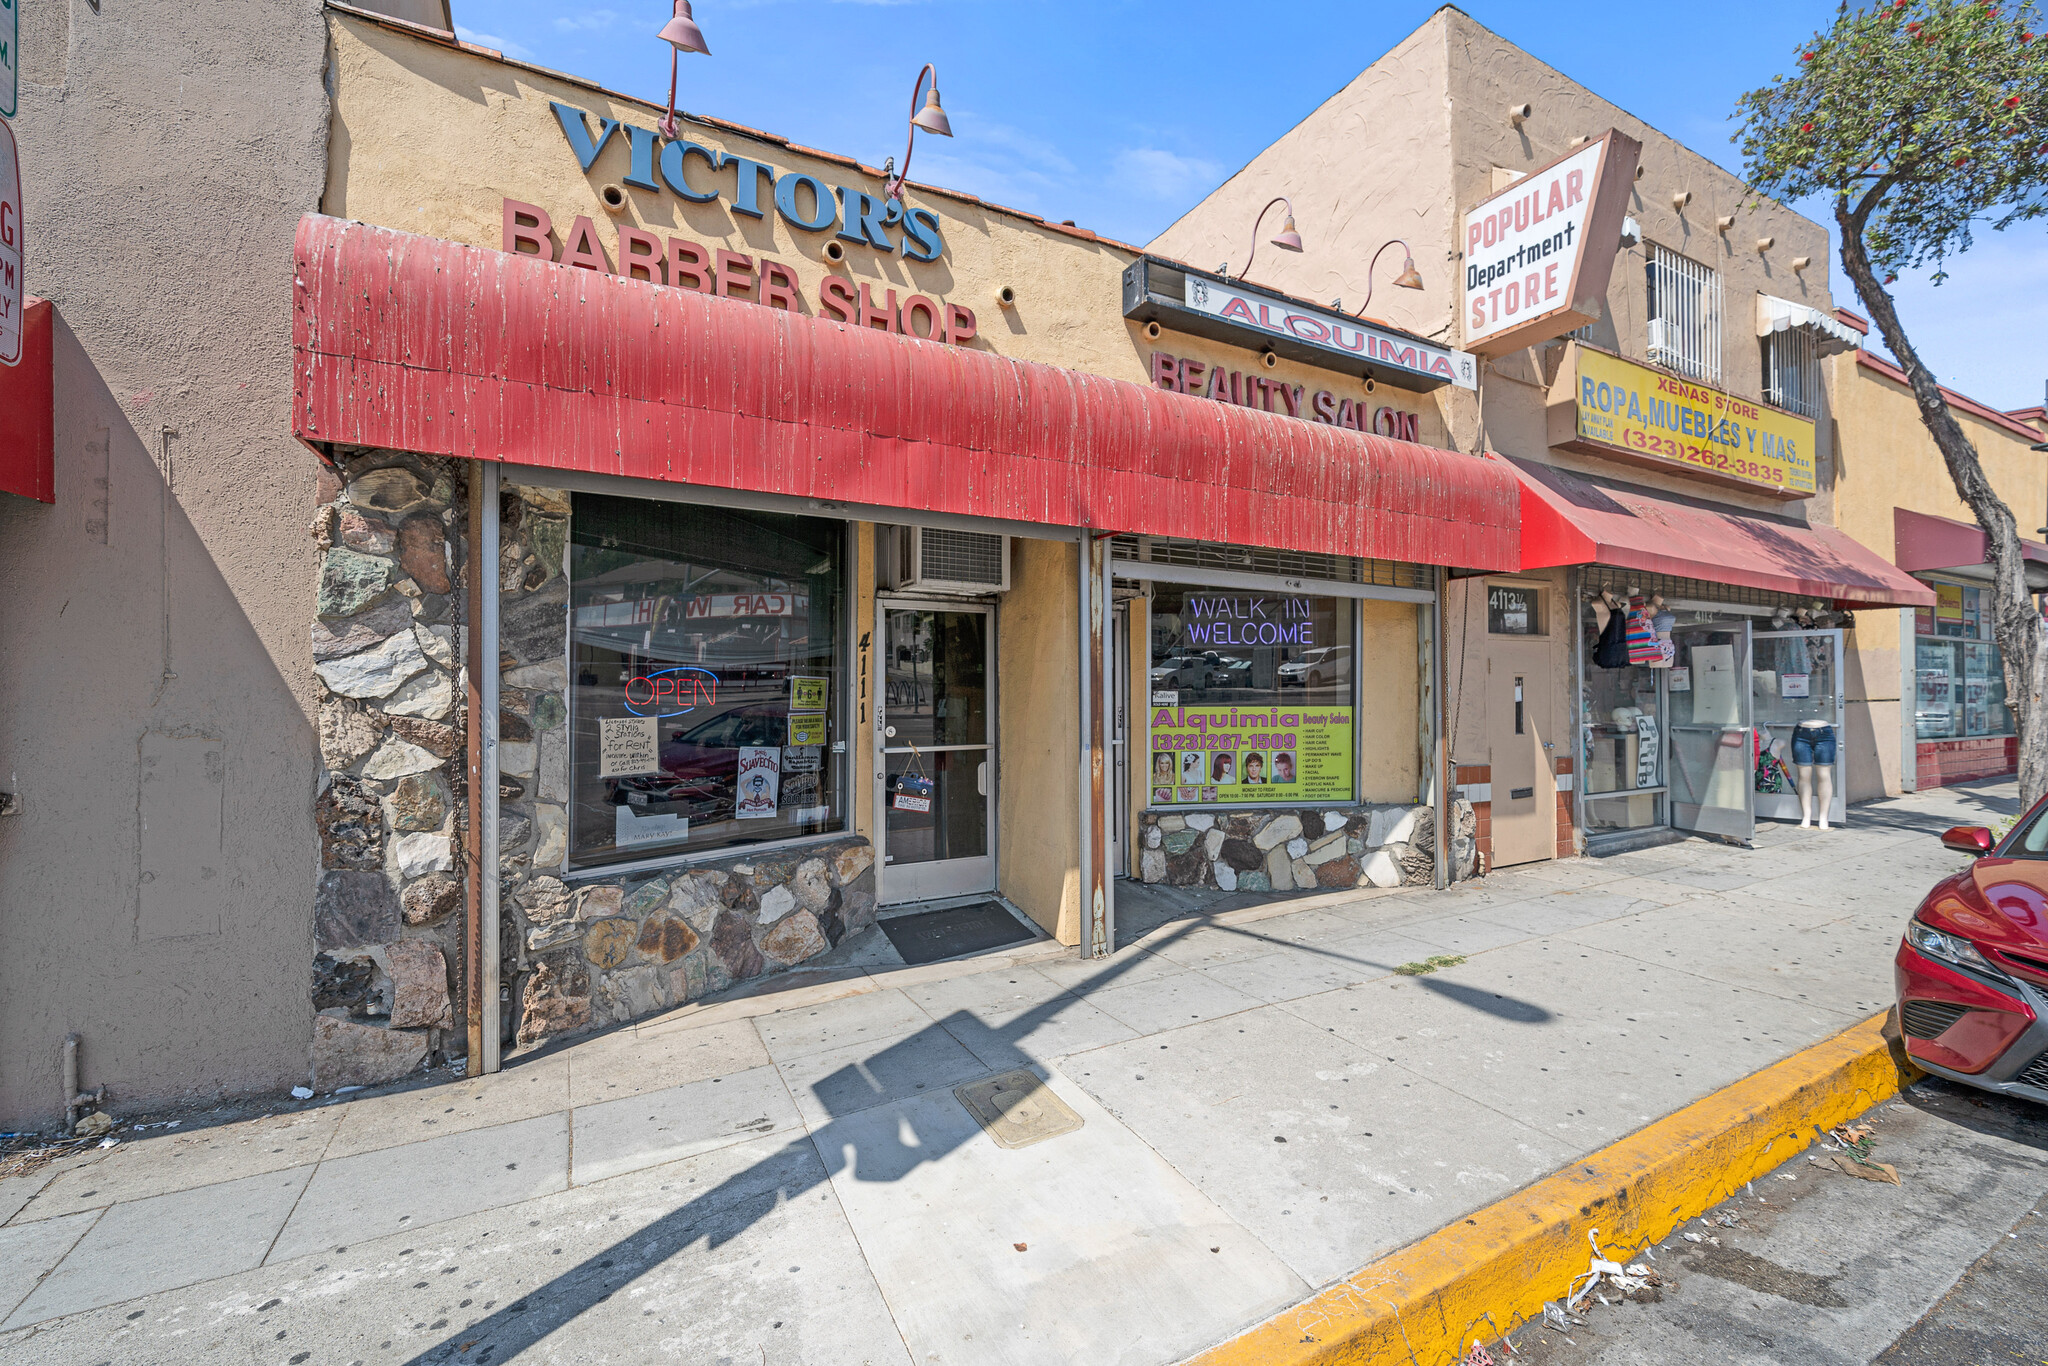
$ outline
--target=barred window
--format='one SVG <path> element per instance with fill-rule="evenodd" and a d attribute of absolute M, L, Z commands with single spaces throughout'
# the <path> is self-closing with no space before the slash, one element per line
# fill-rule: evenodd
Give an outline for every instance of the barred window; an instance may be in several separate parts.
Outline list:
<path fill-rule="evenodd" d="M 1722 289 L 1718 272 L 1656 244 L 1648 244 L 1647 275 L 1648 359 L 1653 363 L 1703 383 L 1717 384 L 1721 381 Z"/>
<path fill-rule="evenodd" d="M 1763 367 L 1764 398 L 1766 402 L 1810 418 L 1819 418 L 1820 376 L 1813 332 L 1807 327 L 1795 327 L 1766 335 L 1761 339 Z"/>

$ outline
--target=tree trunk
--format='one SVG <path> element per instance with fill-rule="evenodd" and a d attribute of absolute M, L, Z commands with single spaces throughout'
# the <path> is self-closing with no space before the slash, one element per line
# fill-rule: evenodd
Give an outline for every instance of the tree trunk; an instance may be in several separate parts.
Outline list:
<path fill-rule="evenodd" d="M 2044 709 L 2044 687 L 2048 684 L 2048 636 L 2027 584 L 2021 541 L 2014 514 L 1992 488 L 1976 451 L 1949 410 L 1938 383 L 1917 354 L 1900 323 L 1891 298 L 1878 281 L 1865 250 L 1861 223 L 1843 199 L 1836 206 L 1843 264 L 1861 300 L 1908 379 L 1922 421 L 1942 455 L 1959 497 L 1971 510 L 1987 536 L 1987 560 L 1993 572 L 1993 636 L 2001 648 L 2007 696 L 2018 734 L 2020 799 L 2024 810 L 2048 793 L 2048 709 Z M 1909 638 L 1902 638 L 1902 651 L 1914 648 Z M 1902 706 L 1914 706 L 1915 698 L 1903 698 Z"/>

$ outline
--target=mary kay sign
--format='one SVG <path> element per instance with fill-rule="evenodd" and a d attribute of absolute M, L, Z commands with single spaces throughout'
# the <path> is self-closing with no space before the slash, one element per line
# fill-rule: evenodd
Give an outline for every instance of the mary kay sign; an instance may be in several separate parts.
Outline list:
<path fill-rule="evenodd" d="M 1604 136 L 1535 170 L 1468 211 L 1463 224 L 1464 339 L 1467 350 L 1494 356 L 1566 333 L 1599 317 L 1642 145 L 1613 129 Z"/>
<path fill-rule="evenodd" d="M 22 352 L 25 298 L 23 275 L 23 237 L 22 202 L 16 145 L 10 126 L 0 119 L 0 363 L 11 366 L 18 363 Z"/>

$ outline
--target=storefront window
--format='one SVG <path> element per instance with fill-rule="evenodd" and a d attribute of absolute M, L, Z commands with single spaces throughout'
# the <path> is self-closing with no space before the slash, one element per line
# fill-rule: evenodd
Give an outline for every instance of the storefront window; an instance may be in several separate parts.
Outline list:
<path fill-rule="evenodd" d="M 1346 598 L 1160 584 L 1155 587 L 1150 616 L 1149 801 L 1152 806 L 1286 804 L 1352 801 L 1354 794 L 1355 604 Z"/>
<path fill-rule="evenodd" d="M 1589 601 L 1581 621 L 1585 670 L 1582 694 L 1585 803 L 1587 833 L 1648 828 L 1665 824 L 1662 790 L 1666 782 L 1663 767 L 1665 714 L 1662 682 L 1670 670 L 1636 663 L 1617 668 L 1602 668 L 1594 661 L 1601 630 L 1600 618 Z"/>
<path fill-rule="evenodd" d="M 1916 668 L 1915 724 L 1919 740 L 2011 735 L 2015 729 L 2007 702 L 2000 649 L 1990 638 L 1990 590 L 1949 583 L 1934 583 L 1936 606 L 1916 610 L 1915 664 Z"/>
<path fill-rule="evenodd" d="M 590 865 L 753 844 L 843 829 L 842 630 L 843 522 L 577 494 L 571 524 L 571 860 Z"/>

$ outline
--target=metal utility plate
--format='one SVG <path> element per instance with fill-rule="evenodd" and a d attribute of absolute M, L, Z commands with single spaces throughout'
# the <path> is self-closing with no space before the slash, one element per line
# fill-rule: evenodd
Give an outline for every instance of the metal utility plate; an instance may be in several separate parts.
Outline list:
<path fill-rule="evenodd" d="M 954 1094 L 999 1146 L 1016 1150 L 1080 1129 L 1086 1121 L 1056 1095 L 1036 1073 L 1024 1068 L 956 1087 Z"/>
<path fill-rule="evenodd" d="M 920 965 L 1031 940 L 1035 936 L 1012 914 L 995 901 L 980 901 L 965 905 L 882 917 L 879 926 L 907 965 Z"/>

